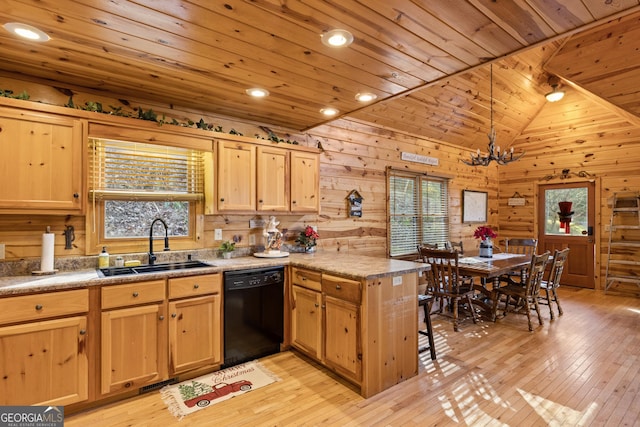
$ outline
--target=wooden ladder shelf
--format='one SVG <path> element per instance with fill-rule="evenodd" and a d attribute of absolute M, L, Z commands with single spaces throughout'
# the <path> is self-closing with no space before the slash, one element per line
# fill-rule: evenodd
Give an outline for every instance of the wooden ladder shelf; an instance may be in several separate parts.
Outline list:
<path fill-rule="evenodd" d="M 640 286 L 640 192 L 636 191 L 615 192 L 613 197 L 609 231 L 609 240 L 606 272 L 605 293 L 616 283 L 631 283 Z"/>

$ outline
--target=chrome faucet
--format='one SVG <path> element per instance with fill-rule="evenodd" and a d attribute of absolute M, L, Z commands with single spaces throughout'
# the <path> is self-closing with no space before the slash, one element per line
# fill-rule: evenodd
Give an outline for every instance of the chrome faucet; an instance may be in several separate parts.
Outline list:
<path fill-rule="evenodd" d="M 165 221 L 160 218 L 157 218 L 152 221 L 150 228 L 149 235 L 149 253 L 148 251 L 149 259 L 149 265 L 153 265 L 157 258 L 153 251 L 153 229 L 156 222 L 162 223 L 165 229 L 164 246 L 164 251 L 170 251 L 169 244 L 168 231 L 168 227 Z"/>

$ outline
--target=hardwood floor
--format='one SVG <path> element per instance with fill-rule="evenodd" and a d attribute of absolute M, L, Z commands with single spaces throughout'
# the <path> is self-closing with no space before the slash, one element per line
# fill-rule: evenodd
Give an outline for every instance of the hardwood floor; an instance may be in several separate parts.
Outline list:
<path fill-rule="evenodd" d="M 84 413 L 67 416 L 66 427 L 161 426 L 410 426 L 548 426 L 640 426 L 640 299 L 604 294 L 598 291 L 560 287 L 560 296 L 565 314 L 550 322 L 547 306 L 542 307 L 544 325 L 528 333 L 526 316 L 510 314 L 498 322 L 463 323 L 459 332 L 455 333 L 449 319 L 433 315 L 438 360 L 431 362 L 428 352 L 421 354 L 419 375 L 369 399 L 362 398 L 352 386 L 294 352 L 286 352 L 262 359 L 263 364 L 282 379 L 278 382 L 215 405 L 178 420 L 168 412 L 157 391 Z"/>

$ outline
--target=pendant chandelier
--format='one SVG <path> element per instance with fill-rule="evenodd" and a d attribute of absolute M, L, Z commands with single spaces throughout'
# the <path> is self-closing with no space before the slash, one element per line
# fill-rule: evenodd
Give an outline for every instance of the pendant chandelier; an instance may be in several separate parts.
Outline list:
<path fill-rule="evenodd" d="M 472 166 L 488 166 L 491 161 L 495 161 L 500 165 L 505 165 L 521 158 L 526 153 L 514 154 L 513 147 L 509 150 L 500 151 L 500 147 L 495 145 L 496 132 L 494 127 L 493 118 L 493 64 L 490 64 L 490 131 L 488 135 L 489 142 L 487 155 L 482 155 L 479 148 L 475 154 L 471 154 L 471 160 L 462 160 L 463 163 Z"/>

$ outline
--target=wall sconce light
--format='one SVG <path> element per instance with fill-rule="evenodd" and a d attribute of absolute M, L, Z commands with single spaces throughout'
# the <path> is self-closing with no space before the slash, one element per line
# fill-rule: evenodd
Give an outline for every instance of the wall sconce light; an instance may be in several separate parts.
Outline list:
<path fill-rule="evenodd" d="M 565 96 L 565 92 L 558 89 L 560 83 L 560 79 L 556 76 L 550 76 L 548 79 L 548 83 L 552 88 L 553 90 L 545 95 L 547 101 L 552 102 L 556 102 L 560 100 Z"/>

